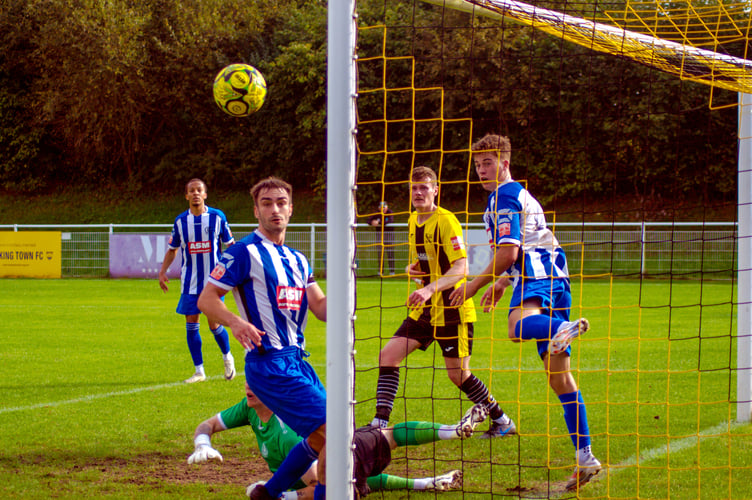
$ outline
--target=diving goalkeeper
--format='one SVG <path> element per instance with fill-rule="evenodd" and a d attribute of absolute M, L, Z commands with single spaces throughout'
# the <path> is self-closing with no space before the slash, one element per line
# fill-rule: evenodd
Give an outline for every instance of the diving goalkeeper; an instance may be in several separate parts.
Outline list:
<path fill-rule="evenodd" d="M 391 450 L 398 446 L 415 445 L 450 439 L 463 439 L 471 436 L 476 426 L 486 418 L 487 410 L 480 404 L 469 409 L 457 425 L 449 425 L 427 422 L 405 422 L 388 429 L 379 429 L 368 426 L 355 430 L 354 470 L 356 486 L 362 497 L 371 490 L 382 489 L 445 490 L 455 489 L 462 486 L 462 471 L 454 470 L 439 476 L 411 479 L 382 473 L 391 462 Z M 249 425 L 255 434 L 259 449 L 271 472 L 275 472 L 292 448 L 302 439 L 256 397 L 246 383 L 246 397 L 235 405 L 200 423 L 194 433 L 195 450 L 188 458 L 188 464 L 196 464 L 213 460 L 223 461 L 222 455 L 211 446 L 211 437 L 214 433 Z M 315 485 L 317 481 L 316 466 L 315 462 L 289 492 L 284 492 L 280 498 L 287 500 L 312 499 Z M 259 482 L 254 483 L 247 488 L 248 495 Z"/>

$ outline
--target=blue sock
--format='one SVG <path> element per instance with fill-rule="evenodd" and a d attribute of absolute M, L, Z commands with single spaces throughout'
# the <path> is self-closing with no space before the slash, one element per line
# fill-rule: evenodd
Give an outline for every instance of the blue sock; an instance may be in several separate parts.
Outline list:
<path fill-rule="evenodd" d="M 211 330 L 218 345 L 223 355 L 224 355 L 230 352 L 229 336 L 227 331 L 222 324 L 216 329 Z"/>
<path fill-rule="evenodd" d="M 319 483 L 315 486 L 314 495 L 314 500 L 325 500 L 326 496 L 326 486 L 323 484 Z"/>
<path fill-rule="evenodd" d="M 200 327 L 200 323 L 186 323 L 187 339 L 188 347 L 195 367 L 203 364 L 202 349 L 202 340 L 199 331 Z"/>
<path fill-rule="evenodd" d="M 564 409 L 564 418 L 574 446 L 578 450 L 591 444 L 586 408 L 580 391 L 576 391 L 570 393 L 558 395 Z"/>
<path fill-rule="evenodd" d="M 564 321 L 545 314 L 535 314 L 537 315 L 528 316 L 518 321 L 515 327 L 515 333 L 516 337 L 525 340 L 548 340 L 554 335 L 558 328 Z"/>
<path fill-rule="evenodd" d="M 294 446 L 272 477 L 265 485 L 267 490 L 272 497 L 277 498 L 280 494 L 288 489 L 299 479 L 303 476 L 313 462 L 318 458 L 318 454 L 313 450 L 305 439 Z"/>

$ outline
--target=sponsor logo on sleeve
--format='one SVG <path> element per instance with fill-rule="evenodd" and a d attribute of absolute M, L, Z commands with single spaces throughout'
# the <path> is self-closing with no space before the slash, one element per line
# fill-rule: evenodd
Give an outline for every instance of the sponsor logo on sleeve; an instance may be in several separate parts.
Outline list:
<path fill-rule="evenodd" d="M 221 280 L 221 278 L 225 275 L 226 271 L 226 267 L 222 263 L 218 263 L 215 267 L 210 274 L 210 277 L 216 280 Z"/>
<path fill-rule="evenodd" d="M 458 235 L 451 238 L 452 248 L 456 251 L 460 250 L 464 248 L 464 244 L 463 240 L 461 236 Z"/>
<path fill-rule="evenodd" d="M 300 288 L 278 285 L 276 290 L 277 304 L 280 309 L 284 309 L 296 311 L 300 310 L 304 292 L 304 288 Z"/>

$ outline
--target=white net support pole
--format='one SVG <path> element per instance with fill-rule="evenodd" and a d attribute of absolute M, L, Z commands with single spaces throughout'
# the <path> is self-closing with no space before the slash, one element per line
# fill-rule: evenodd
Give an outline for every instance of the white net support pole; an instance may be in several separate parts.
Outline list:
<path fill-rule="evenodd" d="M 742 422 L 750 422 L 752 415 L 752 94 L 739 93 L 739 152 L 738 175 L 738 225 L 737 232 L 738 250 L 737 335 L 737 421 Z"/>
<path fill-rule="evenodd" d="M 353 407 L 354 361 L 354 336 L 353 332 L 354 312 L 354 226 L 355 134 L 355 41 L 356 33 L 354 0 L 330 0 L 328 6 L 327 140 L 327 329 L 326 381 L 327 391 L 327 429 L 334 432 L 327 432 L 326 455 L 326 481 L 328 498 L 348 500 L 353 498 L 353 464 L 351 448 L 354 425 Z"/>

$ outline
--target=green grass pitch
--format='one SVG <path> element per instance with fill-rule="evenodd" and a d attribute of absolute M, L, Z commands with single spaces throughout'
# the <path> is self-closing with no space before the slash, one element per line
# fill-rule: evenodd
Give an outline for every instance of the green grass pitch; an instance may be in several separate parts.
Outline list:
<path fill-rule="evenodd" d="M 202 317 L 203 352 L 209 381 L 188 386 L 180 382 L 193 372 L 185 341 L 184 317 L 175 314 L 177 283 L 164 295 L 155 280 L 50 280 L 2 279 L 0 371 L 0 496 L 20 498 L 243 498 L 247 484 L 266 477 L 250 430 L 236 430 L 218 434 L 213 440 L 226 462 L 189 467 L 184 461 L 192 450 L 192 433 L 199 422 L 243 398 L 243 376 L 229 382 L 223 381 L 221 356 Z M 573 344 L 572 366 L 588 406 L 594 452 L 608 469 L 580 492 L 580 498 L 749 498 L 747 483 L 752 469 L 752 426 L 735 424 L 736 372 L 734 286 L 728 282 L 611 281 L 605 278 L 573 280 L 574 316 L 587 316 L 592 330 Z M 516 422 L 521 436 L 492 441 L 474 439 L 396 450 L 389 472 L 419 477 L 461 467 L 465 473 L 465 491 L 441 493 L 440 498 L 567 498 L 560 489 L 573 467 L 573 449 L 563 423 L 560 404 L 548 387 L 533 345 L 511 343 L 506 336 L 506 309 L 503 301 L 493 314 L 478 313 L 472 367 Z M 361 280 L 358 286 L 356 332 L 356 424 L 365 425 L 373 416 L 378 350 L 405 316 L 406 280 L 395 278 L 382 281 Z M 440 354 L 432 349 L 412 354 L 402 372 L 401 397 L 396 402 L 393 422 L 405 419 L 454 423 L 469 405 L 447 379 Z M 325 325 L 311 317 L 306 335 L 310 361 L 325 382 Z M 408 498 L 407 491 L 373 492 L 373 498 Z M 242 373 L 242 350 L 233 337 L 232 346 L 238 369 Z M 434 493 L 409 493 L 409 498 L 434 498 Z"/>

